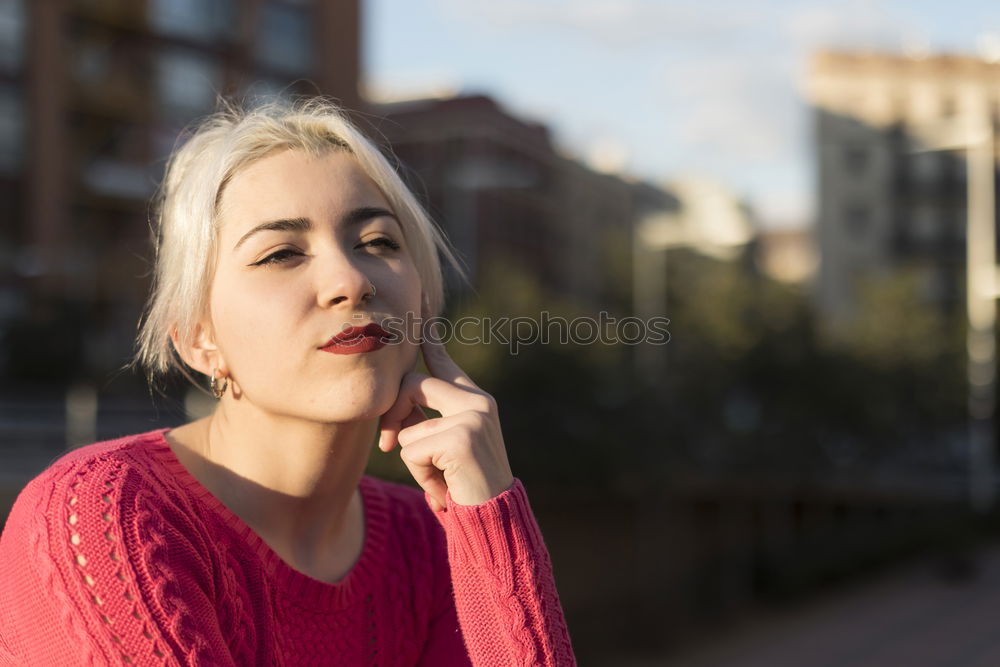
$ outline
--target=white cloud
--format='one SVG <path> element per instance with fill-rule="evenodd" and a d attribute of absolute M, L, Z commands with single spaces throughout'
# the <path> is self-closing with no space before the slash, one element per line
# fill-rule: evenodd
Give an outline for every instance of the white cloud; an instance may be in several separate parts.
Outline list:
<path fill-rule="evenodd" d="M 1000 63 L 1000 32 L 984 32 L 977 36 L 977 51 L 980 56 L 987 61 L 993 63 Z"/>
<path fill-rule="evenodd" d="M 772 189 L 771 191 L 761 190 L 751 197 L 751 204 L 762 226 L 766 228 L 794 227 L 812 223 L 812 204 L 810 194 L 797 184 Z"/>
<path fill-rule="evenodd" d="M 609 108 L 602 122 L 596 114 L 570 122 L 571 106 L 553 100 L 550 118 L 579 153 L 601 153 L 593 146 L 599 137 L 615 138 L 626 147 L 617 160 L 650 176 L 693 171 L 711 175 L 750 195 L 764 218 L 783 221 L 807 218 L 812 170 L 809 133 L 810 113 L 796 87 L 809 54 L 820 48 L 904 49 L 928 48 L 928 34 L 887 0 L 799 0 L 792 2 L 773 0 L 721 0 L 712 4 L 679 0 L 434 0 L 438 10 L 472 33 L 490 39 L 502 38 L 516 48 L 518 37 L 552 36 L 551 42 L 571 54 L 567 40 L 582 44 L 610 65 L 603 74 L 620 70 L 622 79 L 606 83 L 617 103 L 645 109 L 643 119 L 630 110 L 627 116 Z M 614 121 L 629 117 L 626 127 L 615 127 Z M 571 68 L 574 62 L 561 59 L 562 68 Z M 595 90 L 606 84 L 594 81 Z"/>
<path fill-rule="evenodd" d="M 712 60 L 699 60 L 671 66 L 664 74 L 664 93 L 678 126 L 674 133 L 683 144 L 685 152 L 704 152 L 717 154 L 721 160 L 738 160 L 746 162 L 769 161 L 788 154 L 798 148 L 804 135 L 804 122 L 796 98 L 791 73 L 792 63 L 773 56 L 748 54 L 741 58 L 725 57 Z"/>
<path fill-rule="evenodd" d="M 611 136 L 598 136 L 588 144 L 585 158 L 588 165 L 593 169 L 604 173 L 615 174 L 623 172 L 628 164 L 629 153 L 628 148 L 621 140 Z"/>
<path fill-rule="evenodd" d="M 930 42 L 928 34 L 907 18 L 888 9 L 884 2 L 876 0 L 842 0 L 838 2 L 809 3 L 802 5 L 790 14 L 784 25 L 785 33 L 799 50 L 808 51 L 827 48 L 881 50 L 919 50 L 928 48 Z"/>
<path fill-rule="evenodd" d="M 575 33 L 596 43 L 617 47 L 664 40 L 689 42 L 723 38 L 758 25 L 763 16 L 748 3 L 731 0 L 714 3 L 709 10 L 706 5 L 682 1 L 618 0 L 437 0 L 438 8 L 476 27 L 512 32 L 527 29 L 558 29 Z"/>
<path fill-rule="evenodd" d="M 450 97 L 459 93 L 463 88 L 462 79 L 458 73 L 441 69 L 433 70 L 397 70 L 375 74 L 368 72 L 364 74 L 361 85 L 364 97 L 374 102 L 383 103 L 420 98 Z"/>

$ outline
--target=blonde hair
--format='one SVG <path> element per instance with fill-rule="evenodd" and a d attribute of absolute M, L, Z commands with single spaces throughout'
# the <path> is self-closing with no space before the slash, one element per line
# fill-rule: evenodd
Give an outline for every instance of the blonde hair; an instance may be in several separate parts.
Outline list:
<path fill-rule="evenodd" d="M 153 239 L 155 264 L 152 289 L 146 313 L 139 326 L 135 362 L 145 368 L 151 380 L 174 369 L 191 378 L 169 337 L 174 329 L 181 344 L 190 344 L 196 325 L 206 312 L 219 231 L 219 205 L 225 186 L 242 168 L 282 148 L 302 150 L 314 155 L 333 150 L 347 150 L 379 188 L 399 220 L 433 314 L 440 314 L 444 304 L 444 285 L 438 250 L 461 279 L 468 280 L 451 246 L 380 150 L 353 125 L 340 107 L 321 97 L 295 102 L 273 102 L 243 111 L 223 103 L 223 109 L 198 123 L 192 136 L 168 160 L 165 175 L 154 202 Z"/>

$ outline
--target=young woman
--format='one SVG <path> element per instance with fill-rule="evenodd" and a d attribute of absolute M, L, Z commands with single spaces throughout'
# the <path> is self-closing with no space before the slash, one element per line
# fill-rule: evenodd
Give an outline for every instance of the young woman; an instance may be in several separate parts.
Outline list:
<path fill-rule="evenodd" d="M 457 366 L 440 343 L 422 335 L 421 323 L 440 312 L 444 293 L 438 255 L 455 262 L 447 244 L 383 156 L 331 104 L 317 101 L 295 106 L 271 105 L 246 112 L 225 111 L 206 120 L 169 162 L 159 201 L 156 270 L 152 299 L 140 332 L 138 357 L 154 377 L 174 370 L 204 376 L 218 402 L 212 415 L 193 423 L 84 447 L 63 457 L 30 483 L 17 499 L 0 541 L 0 665 L 569 665 L 574 659 L 547 552 L 522 484 L 509 469 L 495 401 Z M 396 450 L 423 492 L 362 475 L 377 433 L 382 457 Z M 431 376 L 414 371 L 421 352 Z M 428 420 L 420 406 L 438 410 L 442 417 Z"/>

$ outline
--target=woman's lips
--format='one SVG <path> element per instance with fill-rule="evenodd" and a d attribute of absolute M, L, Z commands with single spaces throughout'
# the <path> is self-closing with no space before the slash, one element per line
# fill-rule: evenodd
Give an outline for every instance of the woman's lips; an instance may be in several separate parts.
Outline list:
<path fill-rule="evenodd" d="M 377 324 L 371 323 L 363 327 L 351 327 L 333 337 L 327 344 L 320 348 L 323 351 L 335 354 L 354 354 L 374 351 L 383 348 L 390 334 Z"/>

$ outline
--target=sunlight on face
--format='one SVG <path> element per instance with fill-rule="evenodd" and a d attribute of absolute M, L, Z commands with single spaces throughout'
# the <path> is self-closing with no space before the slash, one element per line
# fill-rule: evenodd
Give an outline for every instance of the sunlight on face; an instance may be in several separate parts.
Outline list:
<path fill-rule="evenodd" d="M 286 150 L 259 160 L 236 174 L 225 190 L 221 202 L 221 226 L 217 265 L 210 295 L 210 318 L 215 340 L 240 402 L 276 415 L 328 422 L 375 418 L 387 410 L 396 398 L 402 376 L 415 366 L 418 350 L 413 342 L 392 343 L 372 352 L 341 355 L 319 349 L 347 326 L 359 326 L 410 313 L 420 316 L 421 282 L 401 227 L 384 196 L 349 153 L 335 150 L 318 157 L 294 150 Z M 371 292 L 371 283 L 377 288 L 374 299 L 363 298 Z"/>

